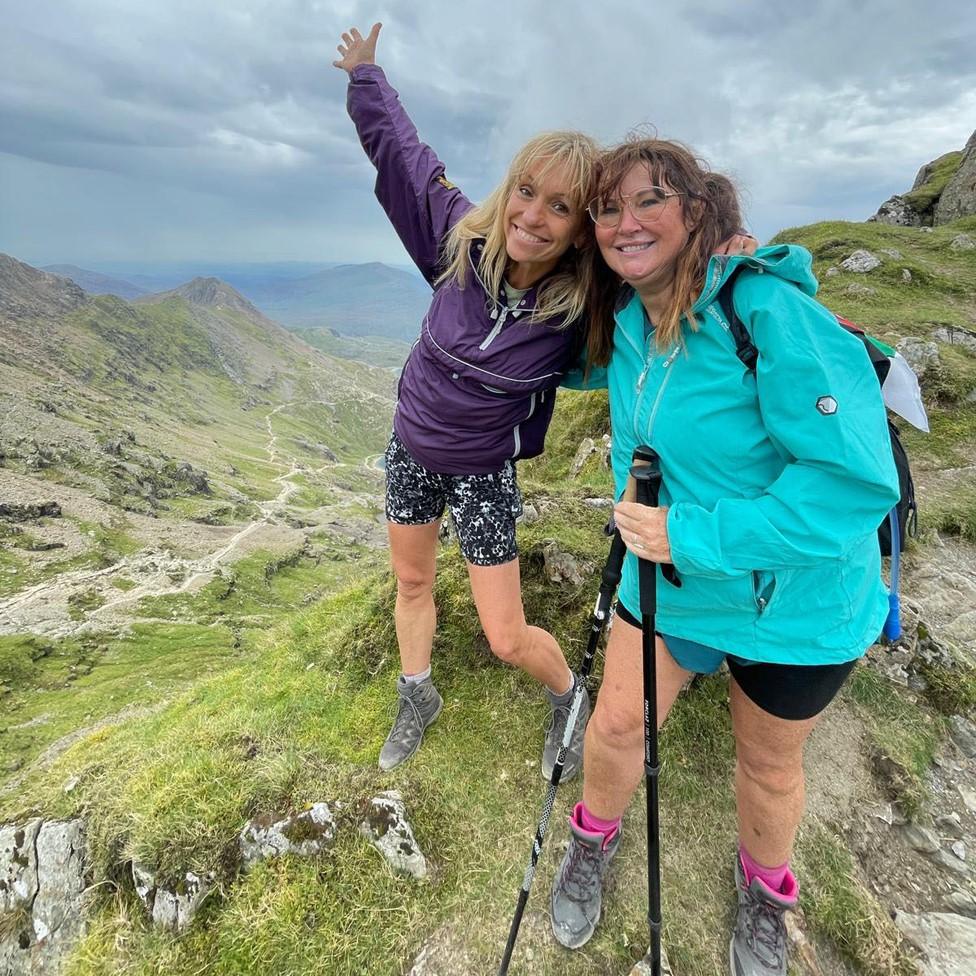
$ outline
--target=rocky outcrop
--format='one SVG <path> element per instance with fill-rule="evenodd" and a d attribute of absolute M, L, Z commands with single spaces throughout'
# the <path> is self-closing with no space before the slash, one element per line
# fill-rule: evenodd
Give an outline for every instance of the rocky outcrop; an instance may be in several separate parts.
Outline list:
<path fill-rule="evenodd" d="M 23 504 L 0 502 L 0 519 L 15 522 L 33 521 L 45 517 L 59 518 L 62 514 L 60 503 L 53 501 L 40 501 Z"/>
<path fill-rule="evenodd" d="M 245 826 L 238 840 L 245 870 L 261 860 L 286 854 L 295 854 L 301 856 L 312 856 L 329 849 L 334 842 L 336 834 L 336 821 L 327 803 L 321 802 L 312 805 L 310 809 L 294 815 L 276 818 L 269 816 L 255 818 Z"/>
<path fill-rule="evenodd" d="M 383 856 L 395 873 L 411 876 L 419 880 L 426 878 L 428 871 L 426 859 L 415 839 L 401 794 L 397 791 L 387 791 L 375 796 L 367 805 L 364 818 L 360 825 L 360 831 Z"/>
<path fill-rule="evenodd" d="M 970 137 L 963 151 L 963 160 L 955 174 L 942 192 L 934 209 L 934 224 L 939 225 L 951 222 L 962 217 L 976 214 L 976 131 Z"/>
<path fill-rule="evenodd" d="M 186 872 L 185 876 L 173 889 L 158 883 L 154 872 L 146 866 L 133 862 L 132 875 L 136 893 L 146 908 L 153 922 L 157 927 L 174 932 L 184 931 L 189 925 L 198 909 L 212 888 L 213 878 L 199 876 L 193 872 Z"/>
<path fill-rule="evenodd" d="M 924 957 L 921 966 L 922 976 L 971 976 L 976 958 L 976 920 L 955 914 L 933 912 L 916 914 L 896 912 L 894 916 L 895 924 L 912 944 L 921 951 Z"/>
<path fill-rule="evenodd" d="M 917 174 L 911 190 L 904 194 L 896 194 L 883 203 L 875 215 L 867 220 L 899 226 L 929 227 L 943 225 L 966 216 L 976 215 L 976 131 L 962 150 L 945 154 L 921 167 Z"/>
<path fill-rule="evenodd" d="M 85 837 L 81 820 L 44 822 L 37 818 L 22 825 L 0 826 L 0 917 L 6 922 L 0 930 L 0 971 L 6 976 L 53 976 L 84 933 L 85 881 Z"/>
<path fill-rule="evenodd" d="M 882 204 L 875 215 L 867 219 L 871 221 L 897 226 L 922 226 L 925 219 L 923 213 L 919 212 L 905 196 L 896 194 Z"/>
<path fill-rule="evenodd" d="M 857 249 L 850 256 L 841 263 L 841 267 L 848 271 L 856 273 L 868 273 L 881 265 L 880 259 L 869 251 L 862 249 Z"/>

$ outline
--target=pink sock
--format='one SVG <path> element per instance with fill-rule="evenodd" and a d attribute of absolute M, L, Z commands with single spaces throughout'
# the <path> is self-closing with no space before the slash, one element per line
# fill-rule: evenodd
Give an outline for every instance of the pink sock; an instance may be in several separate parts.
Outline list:
<path fill-rule="evenodd" d="M 604 847 L 611 841 L 620 828 L 621 818 L 610 820 L 601 819 L 590 812 L 581 801 L 575 807 L 572 816 L 577 826 L 588 833 L 601 834 L 604 838 Z"/>
<path fill-rule="evenodd" d="M 745 877 L 746 885 L 750 884 L 753 878 L 758 877 L 771 892 L 789 897 L 795 897 L 796 881 L 789 869 L 789 861 L 775 867 L 768 867 L 760 864 L 754 860 L 740 842 L 739 855 Z"/>

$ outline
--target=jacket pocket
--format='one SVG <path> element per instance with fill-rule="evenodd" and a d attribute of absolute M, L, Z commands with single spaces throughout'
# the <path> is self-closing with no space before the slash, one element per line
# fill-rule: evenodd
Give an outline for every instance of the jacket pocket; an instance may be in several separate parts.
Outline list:
<path fill-rule="evenodd" d="M 773 599 L 777 586 L 776 576 L 770 571 L 752 571 L 754 601 L 757 612 L 761 615 L 767 610 Z"/>
<path fill-rule="evenodd" d="M 718 614 L 723 615 L 731 613 L 740 619 L 744 614 L 754 619 L 757 611 L 753 573 L 745 573 L 734 577 L 713 578 L 687 574 L 681 576 L 682 586 L 678 588 L 667 584 L 658 586 L 657 595 L 659 607 L 668 613 L 685 618 L 705 618 Z"/>

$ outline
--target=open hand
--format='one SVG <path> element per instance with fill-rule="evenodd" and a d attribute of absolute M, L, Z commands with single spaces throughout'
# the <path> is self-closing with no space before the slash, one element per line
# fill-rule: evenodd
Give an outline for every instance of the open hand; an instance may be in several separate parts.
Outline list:
<path fill-rule="evenodd" d="M 342 42 L 337 47 L 341 59 L 333 61 L 333 65 L 350 73 L 358 64 L 374 64 L 377 39 L 382 26 L 382 23 L 374 23 L 366 39 L 362 36 L 358 29 L 354 27 L 342 34 Z"/>

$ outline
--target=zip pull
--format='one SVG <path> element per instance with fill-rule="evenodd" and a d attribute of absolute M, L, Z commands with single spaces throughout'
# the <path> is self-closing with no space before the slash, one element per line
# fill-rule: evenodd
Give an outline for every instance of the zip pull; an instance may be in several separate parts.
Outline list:
<path fill-rule="evenodd" d="M 499 312 L 499 308 L 496 303 L 492 308 L 490 313 L 490 317 L 492 320 L 496 320 L 498 316 Z"/>
<path fill-rule="evenodd" d="M 638 379 L 637 386 L 637 391 L 639 392 L 642 390 L 649 368 L 650 363 L 645 363 L 644 367 Z"/>
<path fill-rule="evenodd" d="M 508 307 L 503 307 L 502 311 L 500 316 L 492 316 L 497 317 L 497 321 L 489 333 L 479 346 L 479 350 L 483 351 L 491 344 L 501 331 L 510 311 Z"/>
<path fill-rule="evenodd" d="M 668 355 L 663 364 L 662 368 L 666 369 L 673 363 L 677 356 L 680 348 L 680 344 L 676 344 Z"/>

